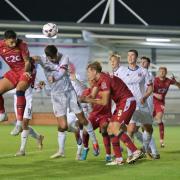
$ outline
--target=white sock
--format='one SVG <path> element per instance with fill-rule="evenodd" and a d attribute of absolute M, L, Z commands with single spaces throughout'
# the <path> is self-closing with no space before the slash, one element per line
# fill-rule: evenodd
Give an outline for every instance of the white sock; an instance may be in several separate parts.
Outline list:
<path fill-rule="evenodd" d="M 81 153 L 82 147 L 82 143 L 81 145 L 77 145 L 77 154 L 80 155 Z"/>
<path fill-rule="evenodd" d="M 132 151 L 128 148 L 127 147 L 127 151 L 128 157 L 133 155 Z M 127 131 L 126 133 L 133 142 L 134 142 L 134 135 L 132 138 L 128 133 Z"/>
<path fill-rule="evenodd" d="M 157 155 L 155 154 L 159 154 L 156 146 L 154 137 L 151 137 L 151 142 L 150 140 L 149 146 L 151 149 L 152 154 Z"/>
<path fill-rule="evenodd" d="M 87 125 L 84 125 L 85 130 L 86 130 L 89 135 L 90 138 L 93 144 L 96 144 L 97 142 L 96 136 L 91 123 L 90 124 L 89 120 Z"/>
<path fill-rule="evenodd" d="M 142 132 L 138 132 L 140 131 L 137 132 L 134 134 L 138 141 L 142 144 L 143 144 L 143 136 Z"/>
<path fill-rule="evenodd" d="M 76 126 L 76 122 L 75 121 L 69 124 L 68 125 L 68 131 L 71 132 L 77 132 L 78 131 L 78 127 Z"/>
<path fill-rule="evenodd" d="M 38 134 L 30 125 L 29 127 L 29 135 L 34 138 L 38 140 L 40 136 L 40 134 Z"/>
<path fill-rule="evenodd" d="M 132 151 L 128 148 L 127 147 L 127 151 L 128 157 L 133 155 Z"/>
<path fill-rule="evenodd" d="M 143 133 L 143 145 L 145 149 L 145 152 L 148 152 L 149 144 L 151 140 L 151 136 L 153 136 L 151 134 L 145 131 Z"/>
<path fill-rule="evenodd" d="M 116 158 L 117 161 L 123 161 L 123 158 L 121 156 L 120 158 Z"/>
<path fill-rule="evenodd" d="M 22 121 L 18 120 L 17 119 L 16 126 L 22 126 Z"/>
<path fill-rule="evenodd" d="M 58 138 L 59 152 L 63 154 L 64 154 L 64 150 L 66 137 L 66 132 L 62 132 L 58 131 Z"/>
<path fill-rule="evenodd" d="M 83 130 L 80 129 L 79 135 L 80 133 L 80 137 L 83 141 Z"/>
<path fill-rule="evenodd" d="M 20 151 L 25 151 L 25 149 L 28 137 L 29 131 L 30 130 L 23 130 L 21 134 L 21 142 Z"/>

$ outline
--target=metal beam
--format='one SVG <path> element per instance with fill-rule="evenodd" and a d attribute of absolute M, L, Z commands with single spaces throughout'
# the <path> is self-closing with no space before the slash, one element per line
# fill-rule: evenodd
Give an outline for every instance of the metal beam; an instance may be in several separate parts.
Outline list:
<path fill-rule="evenodd" d="M 109 8 L 111 1 L 112 0 L 108 0 L 105 8 L 104 11 L 100 24 L 104 24 L 105 18 L 107 14 L 107 12 Z"/>
<path fill-rule="evenodd" d="M 30 19 L 21 11 L 9 0 L 4 0 L 7 4 L 11 6 L 20 16 L 28 22 L 30 22 Z"/>
<path fill-rule="evenodd" d="M 109 24 L 114 25 L 115 23 L 115 0 L 111 0 L 111 2 L 109 8 Z"/>
<path fill-rule="evenodd" d="M 144 18 L 142 18 L 131 8 L 125 3 L 121 0 L 117 0 L 132 14 L 140 21 L 146 26 L 150 25 L 144 20 L 142 19 Z"/>
<path fill-rule="evenodd" d="M 92 13 L 100 6 L 102 5 L 100 4 L 102 4 L 107 0 L 102 0 L 98 3 L 91 9 L 78 20 L 77 23 L 80 23 L 85 19 Z"/>

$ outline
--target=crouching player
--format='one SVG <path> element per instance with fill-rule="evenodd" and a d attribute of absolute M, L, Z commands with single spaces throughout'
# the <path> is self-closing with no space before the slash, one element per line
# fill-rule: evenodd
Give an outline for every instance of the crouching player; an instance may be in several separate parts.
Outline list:
<path fill-rule="evenodd" d="M 102 134 L 104 146 L 106 151 L 106 158 L 105 158 L 107 162 L 110 161 L 111 161 L 111 146 L 110 137 L 107 132 L 107 130 L 108 124 L 112 115 L 111 112 L 111 101 L 109 101 L 107 105 L 103 106 L 104 105 L 93 104 L 92 107 L 92 111 L 89 113 L 88 118 L 88 119 L 92 124 L 94 130 L 98 128 L 100 129 L 100 133 Z M 86 160 L 89 149 L 88 147 L 89 135 L 84 130 L 83 136 L 83 140 L 84 148 L 82 152 L 81 159 L 82 160 Z M 91 89 L 93 86 L 93 81 L 89 81 L 89 84 L 91 88 L 85 89 L 82 95 L 83 96 L 89 96 L 91 93 Z M 101 98 L 101 92 L 99 92 L 96 98 Z M 116 145 L 119 149 L 119 140 L 118 140 Z M 120 148 L 119 151 L 120 153 Z"/>
<path fill-rule="evenodd" d="M 112 142 L 116 141 L 116 139 L 121 140 L 133 153 L 133 158 L 127 162 L 131 163 L 135 161 L 140 158 L 143 154 L 140 150 L 138 150 L 126 133 L 124 129 L 126 129 L 126 124 L 128 124 L 135 110 L 136 106 L 136 102 L 131 92 L 122 80 L 115 76 L 112 76 L 108 74 L 102 72 L 102 68 L 99 62 L 94 62 L 90 64 L 89 64 L 87 68 L 87 73 L 89 81 L 90 80 L 95 81 L 94 87 L 91 94 L 92 98 L 88 97 L 84 97 L 84 101 L 90 103 L 102 105 L 107 105 L 108 103 L 111 99 L 115 102 L 116 106 L 116 109 L 111 118 L 110 122 L 108 126 L 108 133 L 112 138 Z M 116 158 L 113 162 L 108 163 L 107 165 L 120 165 L 124 164 L 122 157 L 122 156 L 119 155 L 120 150 L 118 148 L 118 151 L 114 151 Z M 99 91 L 101 92 L 101 99 L 96 99 L 96 96 Z"/>

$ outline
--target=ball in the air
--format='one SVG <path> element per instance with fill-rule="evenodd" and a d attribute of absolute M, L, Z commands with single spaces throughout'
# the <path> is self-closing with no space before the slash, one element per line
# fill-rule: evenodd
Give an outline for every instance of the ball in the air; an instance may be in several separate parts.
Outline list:
<path fill-rule="evenodd" d="M 58 32 L 58 28 L 56 24 L 52 23 L 48 23 L 44 25 L 42 30 L 43 34 L 47 37 L 52 37 L 56 36 Z"/>

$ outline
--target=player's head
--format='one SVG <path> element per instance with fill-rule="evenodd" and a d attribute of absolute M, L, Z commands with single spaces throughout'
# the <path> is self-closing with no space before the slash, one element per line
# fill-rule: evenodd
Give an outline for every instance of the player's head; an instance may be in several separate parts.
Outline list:
<path fill-rule="evenodd" d="M 12 30 L 8 30 L 7 31 L 6 30 L 4 34 L 4 38 L 6 45 L 10 48 L 14 48 L 17 44 L 17 37 L 16 33 Z"/>
<path fill-rule="evenodd" d="M 56 46 L 52 45 L 48 45 L 48 47 L 47 45 L 44 51 L 48 59 L 52 62 L 57 62 L 59 59 L 59 54 L 57 49 Z"/>
<path fill-rule="evenodd" d="M 110 57 L 109 59 L 111 64 L 112 69 L 114 69 L 118 68 L 120 64 L 121 56 L 117 53 L 113 53 Z"/>
<path fill-rule="evenodd" d="M 68 69 L 69 69 L 69 73 L 74 74 L 76 70 L 74 64 L 72 63 L 70 63 Z"/>
<path fill-rule="evenodd" d="M 159 77 L 161 78 L 165 78 L 167 74 L 167 68 L 165 67 L 159 67 Z"/>
<path fill-rule="evenodd" d="M 134 49 L 132 49 L 128 51 L 127 59 L 129 64 L 136 64 L 138 56 L 138 51 Z"/>
<path fill-rule="evenodd" d="M 150 61 L 151 63 L 150 58 L 146 57 L 147 56 L 143 56 L 142 58 L 141 56 L 141 66 L 146 69 L 148 69 L 150 65 Z"/>
<path fill-rule="evenodd" d="M 95 61 L 96 62 L 90 63 L 87 67 L 87 72 L 88 80 L 93 81 L 94 80 L 98 80 L 99 76 L 100 72 L 101 74 L 102 69 L 101 64 L 99 62 Z"/>

